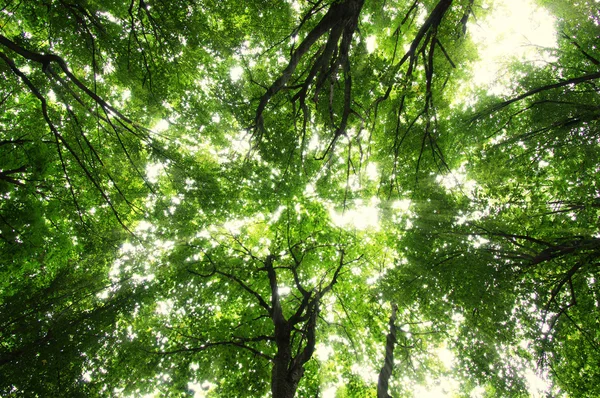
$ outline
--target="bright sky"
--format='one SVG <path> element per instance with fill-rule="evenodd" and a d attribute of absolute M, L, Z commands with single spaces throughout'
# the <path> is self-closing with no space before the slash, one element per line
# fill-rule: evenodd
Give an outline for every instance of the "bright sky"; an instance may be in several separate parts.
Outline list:
<path fill-rule="evenodd" d="M 473 65 L 474 74 L 472 82 L 475 86 L 487 87 L 492 94 L 502 94 L 510 91 L 510 77 L 506 72 L 506 66 L 513 60 L 521 60 L 540 64 L 553 60 L 544 49 L 556 47 L 556 34 L 554 26 L 555 20 L 546 10 L 534 5 L 532 0 L 505 0 L 494 2 L 493 9 L 485 20 L 481 21 L 471 18 L 468 28 L 469 33 L 479 48 L 480 61 Z"/>

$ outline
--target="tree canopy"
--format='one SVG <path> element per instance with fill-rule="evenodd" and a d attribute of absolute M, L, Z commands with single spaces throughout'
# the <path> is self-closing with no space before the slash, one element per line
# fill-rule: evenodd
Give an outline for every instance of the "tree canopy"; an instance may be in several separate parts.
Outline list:
<path fill-rule="evenodd" d="M 539 60 L 506 57 L 496 90 L 473 83 L 481 55 L 473 27 L 493 15 L 500 2 L 489 0 L 129 0 L 61 0 L 29 1 L 5 0 L 0 6 L 0 395 L 20 397 L 74 396 L 327 397 L 410 397 L 443 382 L 447 396 L 532 396 L 528 379 L 533 373 L 546 383 L 543 393 L 555 397 L 597 397 L 600 393 L 600 53 L 600 11 L 595 0 L 537 1 L 555 20 L 556 44 L 536 50 Z"/>

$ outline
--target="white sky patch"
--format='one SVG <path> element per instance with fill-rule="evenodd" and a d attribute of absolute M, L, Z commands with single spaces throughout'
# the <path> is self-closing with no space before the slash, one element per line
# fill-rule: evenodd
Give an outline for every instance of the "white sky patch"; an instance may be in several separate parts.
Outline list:
<path fill-rule="evenodd" d="M 225 229 L 234 235 L 238 235 L 241 233 L 241 229 L 243 228 L 246 223 L 246 220 L 242 219 L 233 219 L 235 220 L 230 220 L 224 223 L 223 225 L 224 229 Z"/>
<path fill-rule="evenodd" d="M 365 41 L 367 51 L 370 55 L 372 53 L 376 50 L 377 46 L 377 43 L 376 36 L 370 35 L 372 36 L 368 36 Z"/>
<path fill-rule="evenodd" d="M 422 24 L 426 21 L 425 20 L 428 15 L 427 11 L 424 7 L 420 7 L 417 15 L 416 22 L 417 26 L 423 25 Z"/>
<path fill-rule="evenodd" d="M 235 66 L 230 69 L 230 76 L 232 81 L 235 82 L 239 81 L 243 74 L 243 68 L 240 66 Z"/>
<path fill-rule="evenodd" d="M 216 387 L 216 384 L 211 383 L 207 381 L 203 382 L 204 383 L 190 382 L 188 384 L 188 388 L 194 392 L 194 398 L 203 398 L 208 397 L 209 392 Z"/>
<path fill-rule="evenodd" d="M 547 394 L 550 390 L 550 385 L 548 381 L 536 374 L 532 369 L 528 369 L 525 373 L 525 377 L 528 391 L 532 398 L 542 398 L 548 396 Z"/>
<path fill-rule="evenodd" d="M 335 226 L 345 228 L 355 228 L 359 230 L 364 230 L 368 228 L 379 229 L 379 211 L 378 207 L 379 199 L 374 196 L 367 205 L 363 204 L 361 200 L 356 200 L 354 208 L 345 210 L 344 212 L 339 213 L 332 207 L 329 208 L 330 216 Z"/>
<path fill-rule="evenodd" d="M 159 162 L 155 163 L 148 163 L 146 167 L 146 174 L 148 181 L 152 183 L 156 183 L 157 182 L 159 177 L 163 175 L 164 175 L 164 169 L 165 165 Z"/>
<path fill-rule="evenodd" d="M 97 13 L 111 22 L 116 24 L 120 24 L 120 20 L 110 13 L 109 12 L 101 11 Z"/>
<path fill-rule="evenodd" d="M 283 212 L 286 208 L 286 206 L 282 205 L 278 207 L 278 208 L 271 216 L 269 220 L 269 223 L 272 224 L 276 223 L 279 219 L 283 213 Z"/>
<path fill-rule="evenodd" d="M 215 84 L 214 80 L 207 76 L 205 76 L 202 78 L 195 81 L 196 85 L 203 91 L 208 91 Z"/>
<path fill-rule="evenodd" d="M 472 67 L 473 72 L 472 85 L 480 87 L 487 87 L 489 92 L 496 94 L 505 94 L 508 90 L 507 85 L 511 82 L 506 70 L 507 65 L 515 59 L 540 65 L 555 59 L 545 49 L 556 47 L 557 41 L 555 27 L 555 18 L 544 9 L 535 5 L 532 0 L 505 0 L 501 2 L 494 2 L 494 8 L 484 21 L 476 21 L 471 17 L 468 28 L 470 34 L 478 47 L 480 58 Z"/>
<path fill-rule="evenodd" d="M 366 166 L 365 172 L 367 177 L 370 181 L 377 181 L 379 178 L 379 174 L 378 169 L 376 163 L 372 162 Z"/>
<path fill-rule="evenodd" d="M 291 288 L 287 286 L 278 286 L 277 291 L 277 292 L 279 295 L 280 296 L 286 296 L 290 294 L 291 292 Z"/>
<path fill-rule="evenodd" d="M 131 90 L 127 89 L 125 89 L 121 94 L 121 101 L 124 102 L 131 98 Z"/>
<path fill-rule="evenodd" d="M 468 195 L 469 197 L 473 197 L 474 192 L 477 187 L 476 182 L 467 178 L 466 171 L 466 165 L 464 162 L 457 170 L 453 170 L 449 173 L 444 175 L 438 175 L 436 178 L 436 182 L 443 186 L 447 191 L 452 191 L 458 189 L 462 190 L 464 194 Z"/>
<path fill-rule="evenodd" d="M 113 73 L 115 70 L 114 63 L 113 65 L 112 60 L 109 59 L 105 64 L 103 67 L 103 74 L 106 75 Z"/>
<path fill-rule="evenodd" d="M 464 225 L 466 222 L 475 221 L 479 220 L 488 215 L 489 215 L 489 209 L 489 208 L 482 212 L 477 210 L 472 212 L 464 213 L 460 213 L 460 214 L 456 219 L 456 223 L 459 225 Z"/>
<path fill-rule="evenodd" d="M 131 279 L 135 282 L 139 284 L 142 284 L 147 282 L 151 282 L 154 280 L 155 276 L 154 274 L 143 275 L 139 274 L 134 274 Z"/>
<path fill-rule="evenodd" d="M 440 361 L 442 362 L 446 369 L 451 369 L 455 359 L 455 357 L 454 353 L 445 347 L 441 347 L 436 352 Z"/>
<path fill-rule="evenodd" d="M 318 134 L 315 133 L 312 135 L 307 147 L 309 151 L 315 151 L 319 149 L 320 147 L 320 143 Z"/>
<path fill-rule="evenodd" d="M 239 131 L 238 134 L 230 139 L 230 147 L 234 152 L 238 154 L 245 155 L 250 151 L 251 145 L 250 140 L 251 142 L 251 134 L 245 131 Z"/>
<path fill-rule="evenodd" d="M 476 236 L 478 237 L 469 237 L 468 240 L 471 241 L 474 248 L 478 248 L 490 242 L 486 239 L 480 236 Z"/>
<path fill-rule="evenodd" d="M 370 383 L 377 383 L 378 377 L 378 372 L 377 372 L 370 368 L 357 363 L 352 365 L 351 370 L 353 373 L 359 375 L 365 382 Z"/>
<path fill-rule="evenodd" d="M 335 398 L 338 387 L 338 385 L 334 385 L 327 388 L 323 391 L 323 398 Z"/>
<path fill-rule="evenodd" d="M 83 373 L 82 378 L 85 382 L 90 382 L 92 379 L 92 375 L 91 371 L 87 370 Z"/>
<path fill-rule="evenodd" d="M 170 314 L 173 308 L 174 303 L 173 300 L 168 299 L 168 300 L 161 301 L 157 303 L 156 312 L 156 313 L 161 315 L 165 315 L 165 316 Z"/>
<path fill-rule="evenodd" d="M 299 2 L 295 0 L 291 2 L 291 6 L 294 11 L 298 14 L 301 12 L 302 8 Z"/>
<path fill-rule="evenodd" d="M 349 175 L 346 181 L 341 183 L 341 187 L 344 188 L 344 187 L 349 190 L 353 192 L 358 191 L 361 187 L 359 176 L 355 174 L 351 175 Z"/>
<path fill-rule="evenodd" d="M 137 233 L 138 232 L 145 232 L 154 230 L 155 228 L 153 224 L 147 221 L 143 220 L 139 222 L 135 229 Z"/>
<path fill-rule="evenodd" d="M 169 128 L 169 123 L 167 120 L 163 119 L 161 119 L 153 126 L 152 131 L 156 132 L 157 133 L 161 133 L 165 131 Z"/>
<path fill-rule="evenodd" d="M 306 185 L 304 193 L 308 196 L 312 196 L 316 191 L 316 188 L 314 183 L 310 183 Z"/>
<path fill-rule="evenodd" d="M 247 56 L 258 55 L 262 53 L 263 51 L 262 47 L 258 46 L 255 42 L 253 45 L 250 41 L 246 40 L 242 45 L 240 51 L 241 55 Z M 249 68 L 250 67 L 254 67 L 255 63 L 254 59 L 249 59 L 250 60 L 247 60 Z"/>
<path fill-rule="evenodd" d="M 316 345 L 315 354 L 316 357 L 319 361 L 324 362 L 328 360 L 333 354 L 334 352 L 332 347 L 327 345 L 321 344 L 320 343 Z"/>
<path fill-rule="evenodd" d="M 397 200 L 393 202 L 391 206 L 393 210 L 398 210 L 402 212 L 408 212 L 409 209 L 412 202 L 410 199 L 400 199 L 402 200 Z"/>

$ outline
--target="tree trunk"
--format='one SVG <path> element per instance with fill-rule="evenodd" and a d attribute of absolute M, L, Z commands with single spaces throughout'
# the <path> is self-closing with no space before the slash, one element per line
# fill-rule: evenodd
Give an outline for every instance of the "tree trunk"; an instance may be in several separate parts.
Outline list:
<path fill-rule="evenodd" d="M 396 318 L 397 307 L 394 303 L 392 306 L 392 314 L 389 321 L 389 326 L 390 330 L 386 338 L 384 365 L 381 370 L 379 376 L 377 388 L 377 398 L 391 398 L 388 392 L 389 381 L 394 367 L 394 359 L 393 353 L 397 339 L 395 322 Z"/>
<path fill-rule="evenodd" d="M 272 394 L 273 398 L 294 398 L 298 384 L 286 379 L 285 374 L 277 378 L 273 377 L 272 384 Z"/>
<path fill-rule="evenodd" d="M 298 384 L 300 378 L 296 378 L 295 375 L 290 372 L 289 368 L 291 360 L 291 350 L 288 344 L 283 347 L 278 347 L 278 352 L 275 357 L 272 370 L 271 387 L 273 398 L 294 398 Z"/>

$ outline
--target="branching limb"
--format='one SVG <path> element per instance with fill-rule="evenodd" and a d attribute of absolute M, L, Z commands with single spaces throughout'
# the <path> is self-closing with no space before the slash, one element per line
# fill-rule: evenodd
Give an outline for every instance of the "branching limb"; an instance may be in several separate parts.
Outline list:
<path fill-rule="evenodd" d="M 474 0 L 469 0 L 469 2 L 462 17 L 460 21 L 460 25 L 462 26 L 462 35 L 465 36 L 467 31 L 467 25 L 470 15 L 473 14 L 473 8 Z"/>
<path fill-rule="evenodd" d="M 593 64 L 593 65 L 600 66 L 600 60 L 599 60 L 591 55 L 582 48 L 576 40 L 572 38 L 563 31 L 561 35 L 572 44 L 583 54 L 585 58 Z"/>
<path fill-rule="evenodd" d="M 213 267 L 210 273 L 204 274 L 188 269 L 188 272 L 204 278 L 211 277 L 217 274 L 225 277 L 235 282 L 247 292 L 257 299 L 258 304 L 270 313 L 272 313 L 272 308 L 267 303 L 262 296 L 243 281 L 235 275 L 228 273 L 219 269 L 219 266 L 213 260 L 209 254 L 205 253 L 206 258 L 207 258 Z"/>
<path fill-rule="evenodd" d="M 343 65 L 345 70 L 345 96 L 344 115 L 332 139 L 331 148 L 346 129 L 347 119 L 350 113 L 349 108 L 350 99 L 347 95 L 350 85 L 348 69 L 349 69 L 348 54 L 353 34 L 357 28 L 358 20 L 364 0 L 346 0 L 332 3 L 326 13 L 316 26 L 308 33 L 306 37 L 292 53 L 288 65 L 260 99 L 255 118 L 255 128 L 259 139 L 263 129 L 263 114 L 267 105 L 274 95 L 286 87 L 298 65 L 300 61 L 316 43 L 322 37 L 328 33 L 327 41 L 324 47 L 316 51 L 317 56 L 308 70 L 308 74 L 304 81 L 298 85 L 300 89 L 292 98 L 293 102 L 299 100 L 301 109 L 304 113 L 306 123 L 307 114 L 306 99 L 309 88 L 314 84 L 314 96 L 316 100 L 327 79 L 335 77 L 339 65 Z"/>

